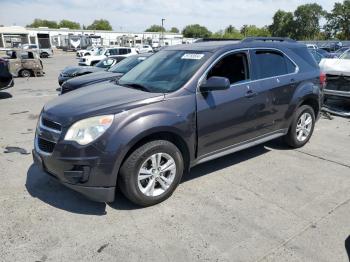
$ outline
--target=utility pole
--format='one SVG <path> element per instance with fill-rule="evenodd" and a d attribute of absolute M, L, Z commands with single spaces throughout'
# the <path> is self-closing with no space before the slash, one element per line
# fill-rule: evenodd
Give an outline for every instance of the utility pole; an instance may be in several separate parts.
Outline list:
<path fill-rule="evenodd" d="M 162 39 L 161 44 L 162 42 L 161 46 L 165 45 L 164 44 L 164 21 L 167 20 L 163 18 L 161 19 L 162 29 Z"/>

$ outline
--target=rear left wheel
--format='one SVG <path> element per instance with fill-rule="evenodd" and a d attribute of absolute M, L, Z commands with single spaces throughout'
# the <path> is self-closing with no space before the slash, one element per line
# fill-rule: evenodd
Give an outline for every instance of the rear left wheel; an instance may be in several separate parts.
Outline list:
<path fill-rule="evenodd" d="M 294 119 L 291 125 L 288 133 L 285 137 L 285 140 L 288 145 L 295 148 L 299 148 L 304 146 L 310 139 L 313 133 L 315 122 L 315 115 L 314 111 L 312 107 L 308 105 L 304 105 L 296 110 Z"/>
<path fill-rule="evenodd" d="M 123 164 L 120 170 L 119 186 L 124 195 L 130 200 L 136 204 L 142 206 L 150 206 L 161 202 L 169 198 L 178 185 L 181 179 L 184 167 L 183 159 L 180 151 L 173 143 L 163 140 L 156 140 L 143 145 L 130 154 Z"/>

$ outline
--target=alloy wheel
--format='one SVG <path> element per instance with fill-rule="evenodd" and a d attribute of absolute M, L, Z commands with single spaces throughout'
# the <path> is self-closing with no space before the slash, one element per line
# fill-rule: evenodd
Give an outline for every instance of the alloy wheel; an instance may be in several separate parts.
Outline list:
<path fill-rule="evenodd" d="M 311 114 L 307 112 L 306 112 L 302 114 L 298 120 L 297 126 L 296 129 L 296 136 L 298 141 L 303 142 L 308 138 L 310 134 L 312 129 L 313 121 Z"/>
<path fill-rule="evenodd" d="M 147 158 L 141 166 L 141 167 L 138 173 L 138 186 L 140 191 L 145 195 L 151 197 L 155 197 L 161 195 L 167 191 L 172 184 L 174 180 L 176 173 L 176 165 L 175 161 L 169 154 L 163 153 L 156 153 Z"/>

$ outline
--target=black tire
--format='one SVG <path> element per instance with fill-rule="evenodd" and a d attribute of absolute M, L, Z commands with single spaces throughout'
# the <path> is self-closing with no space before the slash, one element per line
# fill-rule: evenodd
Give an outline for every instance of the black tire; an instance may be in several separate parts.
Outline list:
<path fill-rule="evenodd" d="M 49 57 L 48 53 L 44 52 L 45 53 L 41 53 L 40 56 L 42 58 L 48 58 Z"/>
<path fill-rule="evenodd" d="M 90 66 L 92 66 L 96 65 L 99 61 L 92 61 L 90 64 Z"/>
<path fill-rule="evenodd" d="M 164 140 L 157 140 L 146 143 L 138 148 L 129 155 L 122 165 L 119 175 L 118 185 L 123 194 L 132 202 L 140 206 L 151 206 L 161 202 L 170 197 L 178 185 L 180 183 L 184 168 L 184 164 L 182 155 L 179 149 L 171 142 Z M 138 185 L 138 177 L 139 171 L 142 165 L 148 158 L 157 153 L 165 153 L 171 156 L 175 162 L 176 166 L 176 170 L 174 179 L 167 190 L 160 195 L 156 196 L 147 196 L 143 193 L 141 191 Z"/>
<path fill-rule="evenodd" d="M 90 56 L 90 53 L 85 53 L 84 56 Z"/>
<path fill-rule="evenodd" d="M 23 77 L 30 77 L 32 75 L 30 70 L 24 69 L 22 71 L 21 69 L 20 75 Z"/>
<path fill-rule="evenodd" d="M 303 105 L 297 109 L 295 113 L 294 118 L 287 134 L 284 138 L 285 141 L 290 147 L 297 148 L 303 147 L 310 139 L 313 133 L 315 124 L 315 113 L 312 107 L 308 105 Z M 298 140 L 297 135 L 297 126 L 301 116 L 306 113 L 307 113 L 311 115 L 312 121 L 311 129 L 306 139 L 302 141 Z"/>

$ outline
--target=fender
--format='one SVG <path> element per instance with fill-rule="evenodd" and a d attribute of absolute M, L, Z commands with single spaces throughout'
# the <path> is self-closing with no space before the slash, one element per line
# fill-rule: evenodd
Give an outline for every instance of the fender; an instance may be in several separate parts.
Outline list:
<path fill-rule="evenodd" d="M 287 127 L 289 127 L 293 119 L 294 114 L 298 107 L 302 104 L 307 100 L 311 99 L 315 101 L 319 106 L 320 108 L 320 101 L 321 93 L 320 86 L 316 84 L 314 83 L 316 82 L 306 81 L 308 82 L 303 82 L 299 84 L 295 91 L 290 103 L 289 107 L 285 115 L 286 123 L 287 123 Z M 319 79 L 315 79 L 315 81 L 318 80 Z"/>
<path fill-rule="evenodd" d="M 117 126 L 111 130 L 111 137 L 116 137 L 106 146 L 106 151 L 113 152 L 115 161 L 113 173 L 117 176 L 121 164 L 130 149 L 146 137 L 160 133 L 170 133 L 180 138 L 186 146 L 189 153 L 190 161 L 194 159 L 195 155 L 196 135 L 195 106 L 193 99 L 195 99 L 194 94 L 189 95 L 176 98 L 165 100 L 159 103 L 153 104 L 145 107 L 145 110 L 133 110 L 125 111 L 115 116 L 115 122 Z"/>

